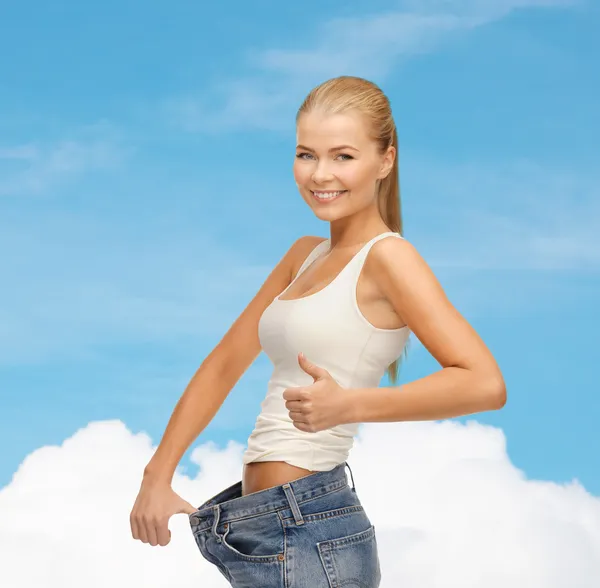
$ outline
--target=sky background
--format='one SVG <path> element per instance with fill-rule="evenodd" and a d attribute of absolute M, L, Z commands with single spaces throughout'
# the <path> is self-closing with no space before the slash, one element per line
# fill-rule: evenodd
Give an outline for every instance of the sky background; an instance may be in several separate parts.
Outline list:
<path fill-rule="evenodd" d="M 404 233 L 431 266 L 451 300 L 493 351 L 507 383 L 508 403 L 502 410 L 440 423 L 366 424 L 349 459 L 361 498 L 379 533 L 385 586 L 451 587 L 455 577 L 465 586 L 587 587 L 600 570 L 600 398 L 597 372 L 600 286 L 600 72 L 599 1 L 483 0 L 273 3 L 107 0 L 101 4 L 20 0 L 0 4 L 0 503 L 0 540 L 11 563 L 0 575 L 0 584 L 20 588 L 43 579 L 47 586 L 80 586 L 83 573 L 89 586 L 108 586 L 116 570 L 126 586 L 144 570 L 144 586 L 167 586 L 175 564 L 184 587 L 206 574 L 220 587 L 220 576 L 200 557 L 181 517 L 172 519 L 173 543 L 158 551 L 127 538 L 129 514 L 144 467 L 190 377 L 248 303 L 292 242 L 305 233 L 329 237 L 329 226 L 315 218 L 298 193 L 292 174 L 296 111 L 311 88 L 336 75 L 358 75 L 378 83 L 389 97 L 398 129 Z M 264 397 L 272 365 L 262 353 L 185 456 L 175 480 L 189 501 L 199 504 L 241 476 L 241 456 Z M 440 367 L 413 335 L 399 382 L 417 380 Z M 375 497 L 380 488 L 400 510 L 392 519 Z M 39 547 L 42 565 L 32 570 L 26 558 Z M 80 511 L 94 512 L 92 537 Z M 465 556 L 470 549 L 480 550 L 478 568 Z M 33 532 L 42 512 L 43 532 Z"/>

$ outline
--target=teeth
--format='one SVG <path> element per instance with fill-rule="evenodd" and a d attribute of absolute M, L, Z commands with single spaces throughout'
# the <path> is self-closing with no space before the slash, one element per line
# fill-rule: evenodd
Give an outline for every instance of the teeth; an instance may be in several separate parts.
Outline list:
<path fill-rule="evenodd" d="M 336 192 L 313 192 L 313 193 L 317 198 L 327 200 L 325 199 L 330 199 L 335 197 L 345 191 L 338 191 Z"/>

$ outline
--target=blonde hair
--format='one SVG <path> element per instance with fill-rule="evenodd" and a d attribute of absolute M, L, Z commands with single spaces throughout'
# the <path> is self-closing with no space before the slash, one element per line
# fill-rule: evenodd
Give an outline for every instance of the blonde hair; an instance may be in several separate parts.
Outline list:
<path fill-rule="evenodd" d="M 363 116 L 367 124 L 369 135 L 377 144 L 382 156 L 390 146 L 395 146 L 396 152 L 392 169 L 386 177 L 378 181 L 377 194 L 380 215 L 391 231 L 403 234 L 399 179 L 397 130 L 392 114 L 390 102 L 383 92 L 376 84 L 360 77 L 348 76 L 340 76 L 326 81 L 313 89 L 304 100 L 298 111 L 296 118 L 297 124 L 301 115 L 317 110 L 326 114 L 336 114 L 352 111 L 357 112 Z M 401 357 L 388 366 L 387 373 L 393 385 L 397 383 Z"/>

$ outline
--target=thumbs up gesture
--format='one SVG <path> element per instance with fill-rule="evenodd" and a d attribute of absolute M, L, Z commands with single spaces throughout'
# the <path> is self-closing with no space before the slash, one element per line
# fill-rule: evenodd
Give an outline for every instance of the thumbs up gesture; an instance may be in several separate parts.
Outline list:
<path fill-rule="evenodd" d="M 345 391 L 326 370 L 309 362 L 301 352 L 298 357 L 298 361 L 301 368 L 314 379 L 314 384 L 307 386 L 284 389 L 283 397 L 287 409 L 295 427 L 302 431 L 315 433 L 342 424 L 346 406 L 349 398 Z"/>

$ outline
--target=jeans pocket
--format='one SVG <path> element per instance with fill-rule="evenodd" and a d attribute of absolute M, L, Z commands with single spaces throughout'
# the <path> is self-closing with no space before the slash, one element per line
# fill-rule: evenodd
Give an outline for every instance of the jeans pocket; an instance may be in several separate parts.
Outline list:
<path fill-rule="evenodd" d="M 237 558 L 246 561 L 265 563 L 282 562 L 285 558 L 285 540 L 282 522 L 277 512 L 273 512 L 252 517 L 248 517 L 232 520 L 219 525 L 217 530 L 221 540 L 222 545 L 230 551 Z M 220 528 L 224 532 L 219 532 Z"/>
<path fill-rule="evenodd" d="M 214 565 L 225 578 L 231 583 L 232 578 L 229 572 L 225 566 L 214 554 L 210 552 L 207 546 L 206 532 L 201 531 L 193 533 L 196 543 L 201 554 L 205 560 Z"/>
<path fill-rule="evenodd" d="M 355 534 L 319 542 L 317 546 L 321 560 L 326 572 L 330 586 L 344 586 L 344 588 L 376 588 L 380 585 L 381 573 L 374 525 L 370 525 L 366 530 Z"/>

